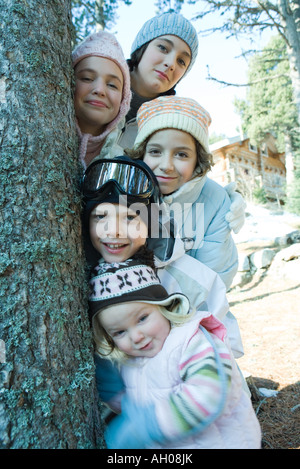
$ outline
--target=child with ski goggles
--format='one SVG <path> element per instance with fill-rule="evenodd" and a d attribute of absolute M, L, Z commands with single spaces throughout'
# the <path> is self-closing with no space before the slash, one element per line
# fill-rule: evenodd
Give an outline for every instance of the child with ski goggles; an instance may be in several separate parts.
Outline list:
<path fill-rule="evenodd" d="M 143 162 L 139 160 L 132 160 L 126 156 L 121 156 L 116 158 L 107 160 L 97 160 L 86 170 L 83 180 L 82 189 L 85 202 L 83 217 L 83 228 L 85 235 L 85 244 L 87 259 L 91 267 L 95 266 L 97 262 L 123 262 L 145 248 L 151 250 L 154 254 L 159 277 L 168 292 L 181 291 L 188 297 L 192 305 L 201 310 L 206 307 L 217 317 L 222 320 L 226 317 L 229 307 L 226 295 L 226 289 L 224 284 L 216 273 L 199 261 L 185 253 L 185 244 L 178 235 L 176 229 L 176 225 L 171 217 L 166 204 L 162 203 L 157 181 L 151 169 Z M 244 353 L 238 328 L 234 327 L 233 332 L 229 331 L 229 339 L 233 340 L 240 356 Z"/>
<path fill-rule="evenodd" d="M 82 191 L 84 199 L 84 209 L 83 228 L 85 236 L 86 253 L 89 264 L 93 265 L 99 258 L 99 254 L 107 262 L 121 262 L 132 256 L 138 249 L 145 245 L 150 235 L 150 231 L 153 224 L 158 222 L 160 197 L 159 187 L 152 171 L 143 162 L 131 160 L 128 156 L 120 156 L 113 159 L 96 160 L 88 167 L 84 175 L 82 185 Z"/>

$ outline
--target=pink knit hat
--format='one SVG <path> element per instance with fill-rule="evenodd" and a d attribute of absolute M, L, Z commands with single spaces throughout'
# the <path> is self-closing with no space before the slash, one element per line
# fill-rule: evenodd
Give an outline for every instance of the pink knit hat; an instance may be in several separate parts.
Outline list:
<path fill-rule="evenodd" d="M 116 63 L 122 72 L 124 82 L 123 85 L 122 99 L 119 112 L 115 119 L 108 124 L 104 132 L 99 136 L 92 138 L 93 141 L 98 140 L 103 141 L 113 128 L 115 128 L 122 118 L 125 117 L 129 110 L 131 98 L 130 79 L 130 75 L 127 63 L 126 61 L 121 47 L 114 35 L 105 31 L 99 31 L 88 36 L 86 39 L 76 46 L 72 53 L 72 64 L 74 69 L 77 63 L 83 59 L 90 56 L 96 56 L 106 58 Z M 82 136 L 79 131 L 80 139 Z"/>

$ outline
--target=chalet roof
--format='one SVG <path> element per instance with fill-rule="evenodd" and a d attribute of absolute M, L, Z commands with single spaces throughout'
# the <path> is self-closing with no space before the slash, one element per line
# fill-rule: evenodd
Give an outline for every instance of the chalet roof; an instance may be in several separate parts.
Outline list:
<path fill-rule="evenodd" d="M 243 141 L 239 135 L 234 137 L 224 139 L 214 143 L 210 145 L 209 146 L 211 152 L 227 146 L 233 144 Z"/>
<path fill-rule="evenodd" d="M 211 152 L 221 149 L 234 144 L 239 143 L 241 144 L 245 142 L 250 139 L 247 137 L 242 137 L 239 135 L 233 137 L 224 139 L 214 143 L 209 146 Z M 272 133 L 268 131 L 265 135 L 264 141 L 263 141 L 271 151 L 273 154 L 278 153 L 279 153 L 276 144 L 276 139 Z"/>

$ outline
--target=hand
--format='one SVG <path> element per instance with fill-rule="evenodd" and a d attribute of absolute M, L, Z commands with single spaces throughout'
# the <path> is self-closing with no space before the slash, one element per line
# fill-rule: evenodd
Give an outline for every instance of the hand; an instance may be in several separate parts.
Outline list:
<path fill-rule="evenodd" d="M 95 355 L 96 375 L 96 383 L 98 392 L 100 397 L 104 402 L 108 402 L 117 394 L 124 389 L 124 384 L 120 373 L 116 366 L 111 361 L 107 359 L 101 358 L 97 355 Z"/>
<path fill-rule="evenodd" d="M 164 438 L 162 433 L 159 428 L 156 418 L 154 405 L 144 406 L 138 406 L 126 397 L 122 401 L 122 413 L 111 421 L 108 426 L 105 433 L 106 444 L 108 449 L 143 449 L 150 445 L 155 441 L 162 442 Z"/>
<path fill-rule="evenodd" d="M 236 234 L 240 231 L 245 221 L 245 212 L 246 204 L 242 196 L 236 190 L 236 184 L 237 183 L 233 182 L 224 187 L 228 194 L 231 201 L 230 211 L 226 214 L 225 218 L 229 225 L 231 230 Z"/>

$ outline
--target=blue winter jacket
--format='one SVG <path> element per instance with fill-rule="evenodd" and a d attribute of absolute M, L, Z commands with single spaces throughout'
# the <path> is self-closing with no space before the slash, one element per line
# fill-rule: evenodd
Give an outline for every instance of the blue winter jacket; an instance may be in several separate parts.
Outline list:
<path fill-rule="evenodd" d="M 224 188 L 206 176 L 202 177 L 197 177 L 187 182 L 179 189 L 171 195 L 164 196 L 164 202 L 169 206 L 171 215 L 175 218 L 181 237 L 186 243 L 187 254 L 199 260 L 214 271 L 219 274 L 225 285 L 228 290 L 237 271 L 238 265 L 238 252 L 232 237 L 230 228 L 224 216 L 229 212 L 231 203 L 228 194 Z"/>

